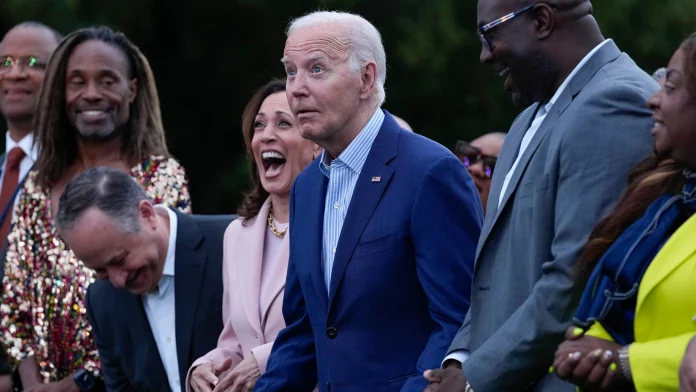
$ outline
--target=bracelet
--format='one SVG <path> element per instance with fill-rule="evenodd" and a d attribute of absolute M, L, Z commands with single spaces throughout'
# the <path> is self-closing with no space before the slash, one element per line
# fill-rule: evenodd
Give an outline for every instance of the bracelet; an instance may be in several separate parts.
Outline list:
<path fill-rule="evenodd" d="M 629 346 L 625 346 L 618 349 L 619 364 L 621 371 L 623 375 L 628 381 L 632 381 L 632 374 L 630 366 L 629 355 Z"/>

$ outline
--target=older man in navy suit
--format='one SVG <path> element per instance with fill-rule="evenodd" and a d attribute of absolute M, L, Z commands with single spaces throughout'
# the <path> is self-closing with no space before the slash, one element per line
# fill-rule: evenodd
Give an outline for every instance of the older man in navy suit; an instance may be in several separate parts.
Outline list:
<path fill-rule="evenodd" d="M 255 391 L 310 391 L 318 384 L 320 391 L 421 391 L 427 386 L 422 371 L 439 364 L 469 307 L 471 272 L 483 214 L 476 188 L 461 162 L 443 146 L 401 128 L 390 114 L 380 109 L 385 96 L 386 56 L 376 27 L 357 15 L 331 12 L 317 12 L 296 20 L 290 26 L 283 59 L 287 76 L 287 95 L 302 136 L 314 141 L 326 151 L 297 178 L 291 195 L 290 216 L 291 247 L 283 309 L 287 327 L 277 336 L 266 372 L 257 383 Z"/>
<path fill-rule="evenodd" d="M 60 198 L 56 222 L 60 234 L 78 258 L 95 271 L 99 279 L 88 288 L 87 310 L 100 357 L 107 391 L 181 391 L 187 372 L 194 360 L 213 349 L 222 330 L 222 245 L 224 232 L 232 216 L 193 216 L 180 213 L 163 206 L 153 206 L 142 188 L 127 174 L 119 170 L 107 168 L 95 168 L 80 174 L 67 185 Z M 87 373 L 84 378 L 75 378 L 81 389 L 89 390 L 93 381 Z"/>

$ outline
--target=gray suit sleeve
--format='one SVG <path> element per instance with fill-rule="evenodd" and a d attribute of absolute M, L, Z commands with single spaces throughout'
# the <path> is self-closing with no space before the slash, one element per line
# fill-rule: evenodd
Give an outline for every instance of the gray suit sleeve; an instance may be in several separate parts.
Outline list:
<path fill-rule="evenodd" d="M 471 321 L 470 323 L 471 312 L 468 312 L 466 316 L 462 325 L 455 336 L 449 348 L 447 357 L 444 358 L 443 364 L 450 359 L 456 359 L 452 354 L 465 352 L 468 358 L 470 351 L 470 335 Z"/>
<path fill-rule="evenodd" d="M 557 347 L 562 341 L 575 309 L 582 288 L 574 285 L 573 267 L 591 231 L 600 218 L 608 213 L 625 188 L 629 171 L 651 152 L 652 144 L 650 133 L 650 116 L 645 97 L 630 87 L 611 85 L 591 97 L 573 113 L 566 113 L 567 118 L 563 136 L 558 162 L 557 192 L 551 220 L 554 225 L 554 236 L 551 246 L 552 260 L 539 260 L 542 264 L 542 277 L 535 285 L 531 294 L 510 318 L 480 347 L 473 351 L 462 367 L 474 390 L 481 392 L 525 389 L 547 373 Z M 462 341 L 467 342 L 465 325 Z"/>

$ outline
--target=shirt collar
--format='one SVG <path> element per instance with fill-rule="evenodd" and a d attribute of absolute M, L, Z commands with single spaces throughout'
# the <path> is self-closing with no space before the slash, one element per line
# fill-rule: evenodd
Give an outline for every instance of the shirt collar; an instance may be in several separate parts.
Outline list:
<path fill-rule="evenodd" d="M 28 134 L 18 142 L 16 142 L 11 138 L 9 130 L 6 133 L 6 146 L 5 153 L 8 154 L 11 149 L 15 147 L 20 147 L 24 151 L 25 155 L 35 162 L 38 156 L 38 146 L 33 143 L 33 134 L 31 133 Z"/>
<path fill-rule="evenodd" d="M 339 166 L 343 164 L 348 167 L 357 174 L 360 174 L 373 143 L 383 123 L 385 116 L 383 111 L 378 107 L 375 112 L 367 123 L 345 150 L 337 158 L 332 161 L 330 156 L 324 149 L 320 161 L 320 169 L 325 176 L 330 177 L 330 170 L 332 166 Z"/>
<path fill-rule="evenodd" d="M 155 208 L 166 210 L 169 216 L 169 235 L 168 248 L 165 263 L 163 270 L 163 275 L 160 281 L 167 276 L 171 277 L 175 277 L 175 253 L 178 224 L 178 218 L 175 212 L 163 205 L 156 205 Z"/>
<path fill-rule="evenodd" d="M 589 52 L 578 64 L 564 81 L 550 100 L 544 107 L 546 113 L 548 113 L 551 109 L 553 105 L 558 99 L 573 78 L 579 71 L 589 60 L 590 58 L 606 44 L 612 40 L 610 39 L 606 39 Z"/>

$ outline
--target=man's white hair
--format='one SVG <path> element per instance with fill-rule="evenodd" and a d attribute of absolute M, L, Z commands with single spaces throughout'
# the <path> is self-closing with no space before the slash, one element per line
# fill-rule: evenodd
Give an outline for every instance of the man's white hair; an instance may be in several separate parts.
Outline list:
<path fill-rule="evenodd" d="M 344 12 L 328 11 L 316 11 L 291 21 L 286 33 L 288 37 L 294 31 L 308 27 L 325 24 L 342 24 L 348 26 L 348 37 L 349 43 L 348 52 L 350 68 L 356 72 L 360 71 L 365 62 L 375 61 L 376 65 L 377 76 L 376 83 L 376 94 L 379 100 L 380 106 L 384 103 L 386 96 L 385 88 L 386 74 L 386 54 L 379 31 L 368 21 L 361 16 Z"/>

